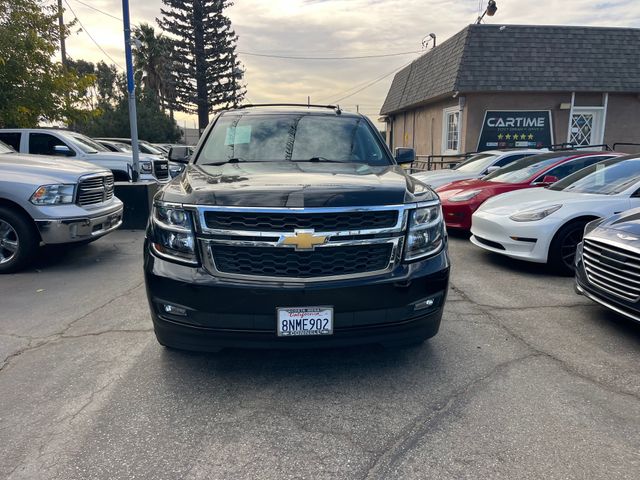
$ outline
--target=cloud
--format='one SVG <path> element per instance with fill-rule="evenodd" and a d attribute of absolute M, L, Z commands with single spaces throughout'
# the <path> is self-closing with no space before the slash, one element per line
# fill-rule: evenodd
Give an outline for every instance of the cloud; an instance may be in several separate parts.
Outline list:
<path fill-rule="evenodd" d="M 478 12 L 478 0 L 307 0 L 237 0 L 228 13 L 239 36 L 239 50 L 244 52 L 287 54 L 303 56 L 349 56 L 421 50 L 421 40 L 432 31 L 437 35 L 439 43 L 474 21 Z M 417 55 L 348 61 L 319 61 L 264 58 L 241 55 L 246 71 L 249 99 L 253 102 L 293 101 L 304 103 L 309 95 L 312 101 L 328 102 L 336 99 L 353 87 L 373 80 L 409 62 Z M 498 0 L 498 11 L 495 17 L 487 19 L 487 23 L 596 25 L 640 27 L 640 3 L 636 0 L 618 0 L 595 2 L 591 0 Z M 73 0 L 68 1 L 88 30 L 108 53 L 124 65 L 122 26 L 116 21 Z M 351 110 L 360 105 L 360 110 L 376 118 L 392 79 L 393 75 L 340 103 Z M 68 49 L 72 57 L 96 61 L 104 57 L 83 32 L 68 39 Z M 132 23 L 153 22 L 160 14 L 161 0 L 149 0 L 130 4 Z M 82 0 L 119 17 L 122 13 L 120 0 Z"/>

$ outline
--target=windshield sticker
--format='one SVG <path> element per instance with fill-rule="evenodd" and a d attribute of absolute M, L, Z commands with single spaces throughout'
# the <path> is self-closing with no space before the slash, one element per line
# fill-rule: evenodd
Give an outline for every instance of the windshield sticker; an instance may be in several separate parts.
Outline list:
<path fill-rule="evenodd" d="M 227 128 L 225 143 L 226 146 L 232 145 L 247 144 L 251 143 L 251 138 L 252 126 L 237 126 Z"/>

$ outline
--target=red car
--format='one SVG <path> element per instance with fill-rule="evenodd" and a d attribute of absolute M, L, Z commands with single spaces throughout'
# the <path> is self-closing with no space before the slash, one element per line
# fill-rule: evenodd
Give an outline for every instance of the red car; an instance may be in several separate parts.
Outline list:
<path fill-rule="evenodd" d="M 442 201 L 442 206 L 447 227 L 467 231 L 471 229 L 471 222 L 473 214 L 483 202 L 492 197 L 504 193 L 522 189 L 548 186 L 567 176 L 592 164 L 620 155 L 612 152 L 594 152 L 559 151 L 528 157 L 515 162 L 480 179 L 456 181 L 435 189 Z"/>

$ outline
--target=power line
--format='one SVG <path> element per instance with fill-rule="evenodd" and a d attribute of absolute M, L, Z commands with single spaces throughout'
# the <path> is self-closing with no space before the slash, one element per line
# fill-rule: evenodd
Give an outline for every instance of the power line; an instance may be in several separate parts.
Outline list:
<path fill-rule="evenodd" d="M 297 56 L 267 54 L 252 52 L 238 51 L 237 53 L 243 55 L 261 57 L 282 59 L 303 60 L 354 60 L 358 59 L 381 58 L 399 56 L 421 53 L 423 51 L 418 51 L 400 52 L 388 54 L 379 54 L 369 55 L 353 56 L 331 57 L 319 57 Z"/>
<path fill-rule="evenodd" d="M 69 4 L 67 0 L 64 0 L 64 2 L 67 6 L 76 19 L 83 30 L 96 46 L 104 55 L 108 58 L 119 68 L 123 71 L 123 67 L 116 62 L 99 44 L 90 33 L 82 23 L 72 8 Z"/>
<path fill-rule="evenodd" d="M 332 103 L 337 103 L 365 90 L 377 83 L 385 79 L 391 75 L 404 68 L 412 63 L 413 63 L 413 59 L 412 61 L 399 67 L 389 72 L 384 75 L 366 83 L 360 88 L 331 102 Z M 345 93 L 358 87 L 353 87 L 353 88 L 342 93 Z"/>
<path fill-rule="evenodd" d="M 109 13 L 103 10 L 97 8 L 91 5 L 79 0 L 74 0 L 75 2 L 80 4 L 95 11 L 112 18 L 120 22 L 123 22 L 122 18 L 120 18 Z"/>

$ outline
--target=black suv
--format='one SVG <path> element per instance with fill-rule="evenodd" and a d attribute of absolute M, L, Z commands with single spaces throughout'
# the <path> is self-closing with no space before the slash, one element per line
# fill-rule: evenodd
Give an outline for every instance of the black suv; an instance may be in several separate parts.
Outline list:
<path fill-rule="evenodd" d="M 449 265 L 446 234 L 439 199 L 431 189 L 409 176 L 399 164 L 414 161 L 414 150 L 398 149 L 395 160 L 374 126 L 365 116 L 340 111 L 334 107 L 253 106 L 222 112 L 206 129 L 184 172 L 157 194 L 145 244 L 145 280 L 156 336 L 160 344 L 181 349 L 214 351 L 224 347 L 267 347 L 302 348 L 376 343 L 398 345 L 419 343 L 437 334 L 448 289 Z M 180 160 L 178 151 L 170 152 L 171 160 Z"/>

